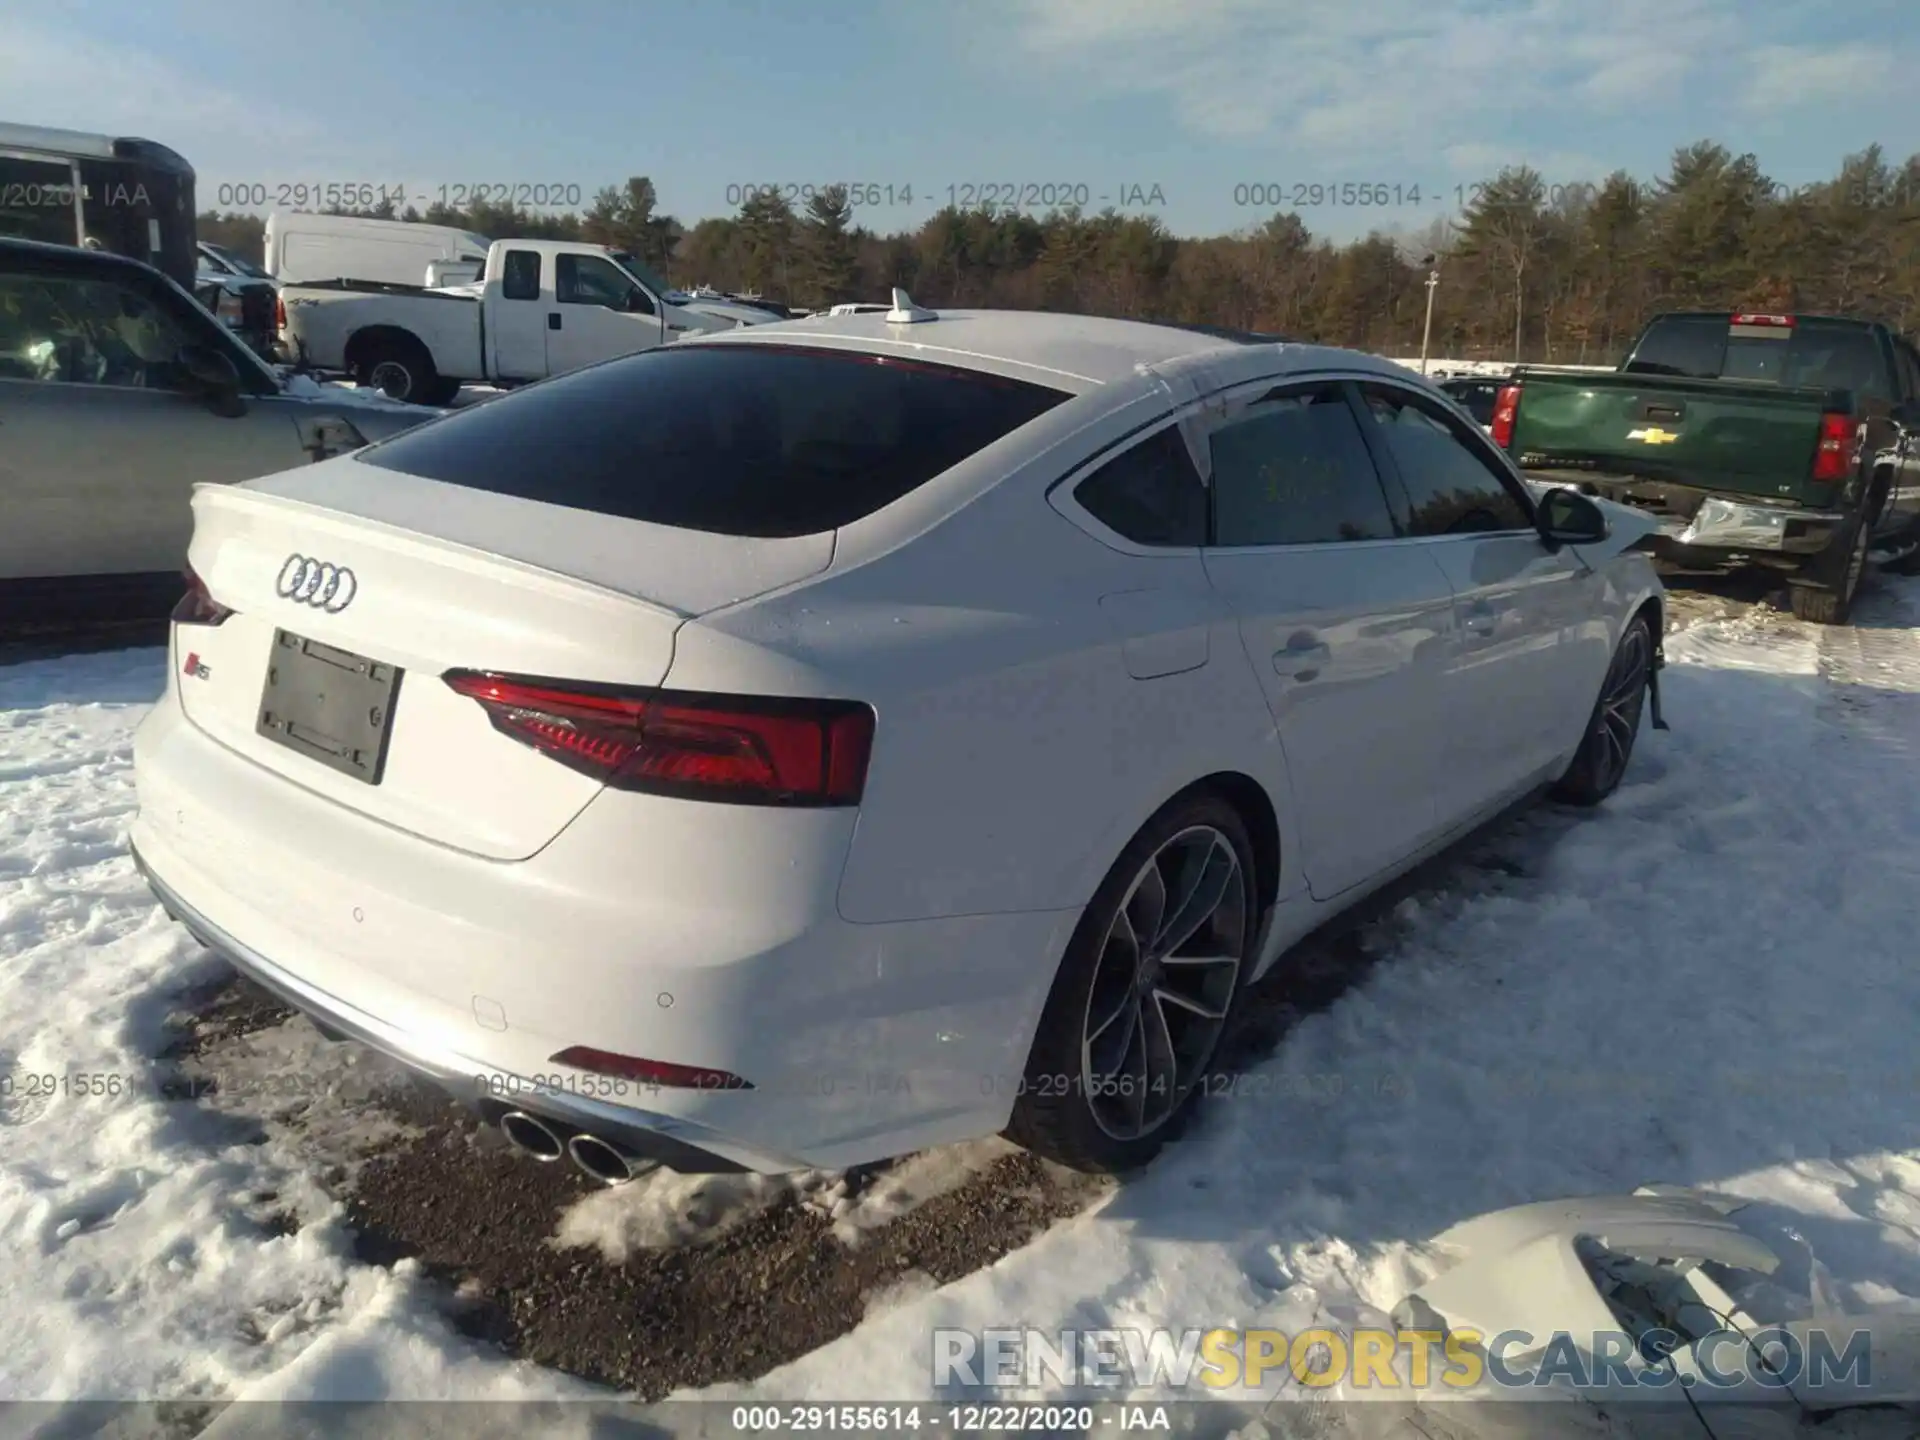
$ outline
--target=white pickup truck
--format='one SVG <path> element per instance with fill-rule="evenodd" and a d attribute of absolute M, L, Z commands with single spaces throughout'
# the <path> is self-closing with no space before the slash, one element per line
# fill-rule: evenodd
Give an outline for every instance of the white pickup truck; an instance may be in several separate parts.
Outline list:
<path fill-rule="evenodd" d="M 347 375 L 394 398 L 433 405 L 446 405 L 464 382 L 513 386 L 673 341 L 685 335 L 771 322 L 778 317 L 759 307 L 675 296 L 642 279 L 630 258 L 606 247 L 576 242 L 505 240 L 491 244 L 482 278 L 473 284 L 438 289 L 346 279 L 283 285 L 278 336 L 285 355 L 304 368 Z"/>

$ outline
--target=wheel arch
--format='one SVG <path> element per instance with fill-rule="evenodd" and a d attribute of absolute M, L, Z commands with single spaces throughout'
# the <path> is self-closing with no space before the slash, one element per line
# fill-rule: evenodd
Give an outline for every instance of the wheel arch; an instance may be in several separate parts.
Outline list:
<path fill-rule="evenodd" d="M 1634 619 L 1645 618 L 1651 630 L 1656 655 L 1663 655 L 1666 614 L 1666 596 L 1657 591 L 1644 597 L 1630 613 L 1621 631 L 1624 636 L 1626 625 L 1630 625 Z"/>
<path fill-rule="evenodd" d="M 1257 920 L 1278 898 L 1282 874 L 1282 841 L 1278 810 L 1264 785 L 1250 775 L 1236 770 L 1221 770 L 1198 778 L 1168 796 L 1132 829 L 1121 846 L 1101 866 L 1098 878 L 1103 878 L 1128 845 L 1160 814 L 1171 806 L 1201 794 L 1216 795 L 1232 807 L 1241 818 L 1254 851 L 1255 879 L 1258 902 Z"/>
<path fill-rule="evenodd" d="M 374 324 L 361 327 L 350 335 L 343 350 L 343 357 L 349 369 L 355 367 L 371 349 L 383 345 L 392 345 L 416 350 L 431 360 L 431 351 L 417 335 L 401 326 L 386 324 Z"/>

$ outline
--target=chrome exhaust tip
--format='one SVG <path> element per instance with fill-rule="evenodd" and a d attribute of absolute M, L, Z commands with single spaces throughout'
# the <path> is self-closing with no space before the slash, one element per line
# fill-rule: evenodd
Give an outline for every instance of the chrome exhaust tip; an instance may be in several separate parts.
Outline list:
<path fill-rule="evenodd" d="M 523 1111 L 511 1111 L 501 1117 L 498 1123 L 500 1129 L 509 1142 L 519 1151 L 543 1163 L 555 1161 L 567 1150 L 559 1136 L 543 1121 Z"/>
<path fill-rule="evenodd" d="M 577 1168 L 589 1176 L 611 1186 L 627 1183 L 648 1166 L 639 1166 L 615 1146 L 590 1134 L 580 1133 L 571 1137 L 566 1146 L 567 1152 Z"/>

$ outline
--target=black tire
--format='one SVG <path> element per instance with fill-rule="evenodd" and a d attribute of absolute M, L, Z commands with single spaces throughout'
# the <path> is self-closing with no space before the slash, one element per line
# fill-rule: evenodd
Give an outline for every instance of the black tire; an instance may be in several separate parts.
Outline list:
<path fill-rule="evenodd" d="M 1219 795 L 1199 791 L 1168 803 L 1130 842 L 1095 892 L 1071 938 L 1042 1014 L 1006 1135 L 1029 1151 L 1068 1167 L 1089 1173 L 1122 1173 L 1146 1165 L 1190 1120 L 1254 960 L 1260 899 L 1252 848 L 1240 813 Z M 1188 942 L 1173 945 L 1171 963 L 1135 964 L 1129 978 L 1126 947 L 1119 936 L 1148 926 L 1172 931 L 1164 897 L 1190 876 L 1200 897 L 1211 893 L 1215 867 L 1224 872 L 1221 844 L 1232 856 L 1234 877 L 1220 882 L 1220 898 Z M 1090 1075 L 1101 1033 L 1125 1037 L 1110 1070 Z M 1131 1135 L 1115 1123 L 1115 1112 L 1138 1106 L 1151 1126 Z M 1171 1084 L 1147 1081 L 1157 1065 L 1174 1057 Z M 1233 966 L 1194 958 L 1231 951 Z M 1138 1090 L 1117 1091 L 1118 1084 L 1133 1085 L 1136 1053 L 1142 1078 Z M 1098 1026 L 1094 1013 L 1096 997 L 1112 1018 Z M 1159 919 L 1153 920 L 1154 884 L 1162 883 Z M 1181 998 L 1173 1004 L 1161 998 L 1171 991 Z M 1130 1005 L 1134 1019 L 1120 1019 Z"/>
<path fill-rule="evenodd" d="M 1574 760 L 1550 791 L 1553 799 L 1583 807 L 1597 806 L 1615 791 L 1626 771 L 1640 726 L 1655 657 L 1653 631 L 1645 615 L 1635 615 L 1622 634 Z"/>
<path fill-rule="evenodd" d="M 1789 584 L 1789 604 L 1794 617 L 1806 622 L 1823 625 L 1842 625 L 1850 619 L 1853 604 L 1865 577 L 1872 537 L 1872 526 L 1864 514 L 1842 533 L 1844 537 L 1819 558 L 1807 583 Z"/>
<path fill-rule="evenodd" d="M 421 343 L 408 337 L 392 336 L 373 339 L 360 348 L 355 357 L 354 373 L 357 384 L 380 390 L 390 398 L 411 403 L 434 403 L 427 399 L 442 382 L 429 352 Z"/>
<path fill-rule="evenodd" d="M 463 386 L 460 380 L 441 377 L 428 389 L 420 403 L 438 407 L 447 407 L 456 397 Z"/>

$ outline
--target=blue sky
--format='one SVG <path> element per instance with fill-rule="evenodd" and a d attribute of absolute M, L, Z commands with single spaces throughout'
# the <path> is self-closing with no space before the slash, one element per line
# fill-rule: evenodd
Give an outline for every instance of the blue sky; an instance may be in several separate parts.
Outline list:
<path fill-rule="evenodd" d="M 1021 184 L 1113 202 L 1144 199 L 1180 234 L 1220 233 L 1258 222 L 1307 184 L 1332 187 L 1300 208 L 1310 229 L 1343 238 L 1383 225 L 1413 233 L 1452 212 L 1465 187 L 1522 161 L 1562 184 L 1661 171 L 1675 146 L 1707 135 L 1755 154 L 1785 186 L 1828 177 L 1843 155 L 1879 140 L 1896 162 L 1920 146 L 1920 7 L 1914 0 L 1605 0 L 817 0 L 566 0 L 549 6 L 436 0 L 204 3 L 200 0 L 0 0 L 0 120 L 142 135 L 171 144 L 197 166 L 202 206 L 218 201 L 221 186 L 371 181 L 419 192 L 465 183 L 601 186 L 640 172 L 654 177 L 664 208 L 685 220 L 732 212 L 741 184 L 911 186 L 913 202 L 862 210 L 860 220 L 882 230 L 917 224 L 949 196 L 947 186 Z M 1365 210 L 1338 202 L 1343 185 L 1366 185 L 1401 204 Z"/>

